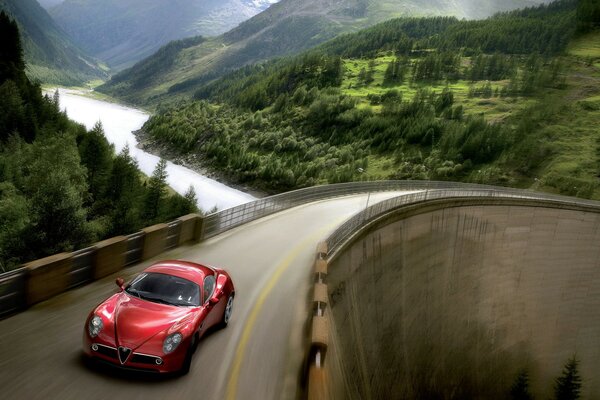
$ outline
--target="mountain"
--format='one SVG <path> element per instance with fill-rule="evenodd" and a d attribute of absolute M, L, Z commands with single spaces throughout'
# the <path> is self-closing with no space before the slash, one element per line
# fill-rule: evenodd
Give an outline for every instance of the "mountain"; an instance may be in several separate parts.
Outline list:
<path fill-rule="evenodd" d="M 49 12 L 55 20 L 84 50 L 107 63 L 112 68 L 118 70 L 132 65 L 137 61 L 149 56 L 170 41 L 198 35 L 211 36 L 220 34 L 236 26 L 241 22 L 264 10 L 278 0 L 97 0 L 65 0 L 54 7 L 50 8 Z"/>
<path fill-rule="evenodd" d="M 283 0 L 222 35 L 179 50 L 175 53 L 152 55 L 155 63 L 172 67 L 160 70 L 160 76 L 155 76 L 145 85 L 132 85 L 143 65 L 138 65 L 117 75 L 99 90 L 135 103 L 157 103 L 171 97 L 188 96 L 204 84 L 229 71 L 273 57 L 296 53 L 324 42 L 342 33 L 354 31 L 397 16 L 452 15 L 461 18 L 471 18 L 485 16 L 515 7 L 524 7 L 542 3 L 542 0 L 416 0 L 394 1 L 390 0 Z M 162 57 L 169 57 L 169 60 L 155 60 Z"/>
<path fill-rule="evenodd" d="M 0 9 L 5 11 L 16 20 L 19 28 L 27 65 L 27 73 L 29 77 L 47 83 L 70 85 L 80 84 L 89 80 L 101 78 L 105 79 L 107 74 L 101 70 L 96 61 L 82 52 L 70 39 L 67 34 L 56 25 L 50 16 L 39 4 L 36 0 L 0 0 Z"/>

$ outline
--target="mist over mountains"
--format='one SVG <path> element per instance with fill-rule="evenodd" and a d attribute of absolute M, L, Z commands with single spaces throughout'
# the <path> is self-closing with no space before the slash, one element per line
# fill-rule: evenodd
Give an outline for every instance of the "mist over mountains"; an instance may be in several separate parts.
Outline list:
<path fill-rule="evenodd" d="M 278 0 L 65 0 L 54 7 L 49 8 L 49 12 L 55 20 L 73 39 L 79 46 L 90 54 L 104 61 L 112 68 L 117 70 L 127 67 L 148 56 L 170 41 L 199 35 L 206 36 L 214 36 L 227 31 L 260 12 Z M 46 0 L 47 4 L 54 0 Z"/>

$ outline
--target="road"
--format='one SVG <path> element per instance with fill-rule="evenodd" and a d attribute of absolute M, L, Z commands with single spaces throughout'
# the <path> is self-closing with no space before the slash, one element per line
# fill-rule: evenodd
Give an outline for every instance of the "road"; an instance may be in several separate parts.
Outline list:
<path fill-rule="evenodd" d="M 163 399 L 167 398 L 190 399 L 295 399 L 303 355 L 303 332 L 308 313 L 307 300 L 316 245 L 345 220 L 366 206 L 367 194 L 322 201 L 298 207 L 249 223 L 199 244 L 180 247 L 138 265 L 125 269 L 120 275 L 127 280 L 156 260 L 169 258 L 190 260 L 225 267 L 230 273 L 236 286 L 236 298 L 232 320 L 226 329 L 212 332 L 202 340 L 194 357 L 190 374 L 179 378 L 142 375 L 87 365 L 81 357 L 81 340 L 84 321 L 89 311 L 97 304 L 117 290 L 114 283 L 115 275 L 69 291 L 0 322 L 0 386 L 3 399 Z M 370 204 L 400 194 L 400 192 L 370 194 Z"/>

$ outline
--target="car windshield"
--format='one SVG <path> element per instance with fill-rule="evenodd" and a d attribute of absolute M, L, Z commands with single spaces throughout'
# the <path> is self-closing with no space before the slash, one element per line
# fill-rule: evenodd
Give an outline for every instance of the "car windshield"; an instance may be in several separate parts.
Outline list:
<path fill-rule="evenodd" d="M 142 273 L 136 277 L 126 289 L 127 293 L 138 298 L 154 302 L 178 306 L 196 306 L 200 305 L 200 287 L 196 284 L 188 280 L 176 276 L 158 273 Z"/>

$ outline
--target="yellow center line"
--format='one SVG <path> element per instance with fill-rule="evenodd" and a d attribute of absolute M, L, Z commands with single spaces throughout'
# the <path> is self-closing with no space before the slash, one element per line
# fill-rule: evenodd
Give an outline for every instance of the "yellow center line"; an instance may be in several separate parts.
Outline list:
<path fill-rule="evenodd" d="M 348 218 L 344 216 L 334 223 L 320 230 L 306 239 L 299 245 L 292 250 L 277 267 L 275 271 L 261 292 L 249 316 L 241 336 L 241 340 L 239 341 L 233 363 L 233 367 L 227 387 L 227 391 L 226 400 L 234 400 L 237 398 L 237 389 L 241 366 L 245 353 L 246 347 L 258 316 L 268 296 L 284 272 L 288 269 L 292 262 L 299 254 L 303 250 L 311 243 L 314 243 L 326 231 L 332 229 Z"/>

